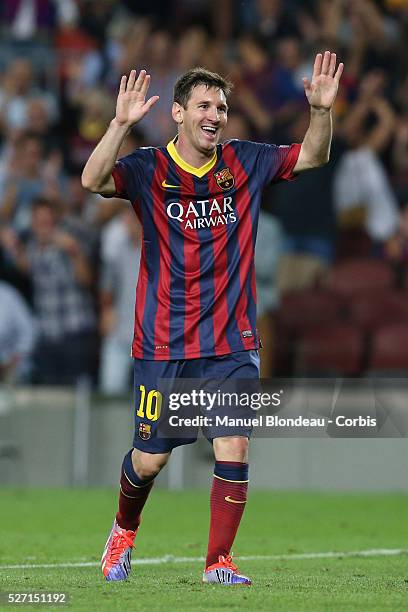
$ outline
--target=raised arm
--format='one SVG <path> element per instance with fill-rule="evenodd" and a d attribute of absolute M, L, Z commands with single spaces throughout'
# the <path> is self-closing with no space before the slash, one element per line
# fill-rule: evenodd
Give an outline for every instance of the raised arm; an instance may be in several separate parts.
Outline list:
<path fill-rule="evenodd" d="M 293 171 L 296 173 L 323 165 L 328 162 L 329 158 L 332 135 L 332 124 L 331 109 L 337 94 L 340 79 L 344 66 L 341 62 L 336 69 L 336 54 L 327 51 L 323 54 L 317 54 L 315 60 L 313 74 L 311 82 L 307 78 L 303 78 L 305 93 L 310 105 L 311 112 L 310 123 L 302 144 L 298 159 Z"/>
<path fill-rule="evenodd" d="M 136 79 L 136 70 L 131 70 L 129 77 L 122 76 L 117 100 L 115 117 L 111 122 L 106 132 L 90 156 L 84 168 L 82 175 L 82 186 L 90 191 L 108 197 L 115 195 L 115 184 L 111 173 L 117 158 L 119 150 L 130 128 L 141 120 L 158 100 L 159 96 L 153 96 L 145 101 L 150 82 L 150 76 L 142 69 Z"/>

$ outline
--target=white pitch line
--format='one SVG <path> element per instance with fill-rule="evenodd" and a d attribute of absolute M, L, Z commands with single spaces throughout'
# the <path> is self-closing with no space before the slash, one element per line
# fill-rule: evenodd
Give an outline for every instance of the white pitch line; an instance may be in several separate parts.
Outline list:
<path fill-rule="evenodd" d="M 236 559 L 241 561 L 285 561 L 307 559 L 315 559 L 357 557 L 396 556 L 408 554 L 408 549 L 370 549 L 370 550 L 339 552 L 330 551 L 326 552 L 272 555 L 242 556 L 237 556 Z M 40 569 L 63 568 L 75 568 L 96 567 L 100 566 L 100 562 L 68 562 L 67 563 L 41 564 L 0 565 L 0 570 L 13 569 Z M 132 560 L 132 565 L 153 565 L 171 563 L 180 563 L 203 562 L 205 557 L 175 557 L 170 555 L 166 555 L 162 557 L 152 558 L 143 558 Z"/>

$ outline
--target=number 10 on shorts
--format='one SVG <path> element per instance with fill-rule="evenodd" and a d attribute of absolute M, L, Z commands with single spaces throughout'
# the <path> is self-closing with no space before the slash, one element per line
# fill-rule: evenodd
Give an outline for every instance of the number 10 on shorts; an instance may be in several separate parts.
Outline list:
<path fill-rule="evenodd" d="M 148 392 L 146 397 L 146 390 L 144 385 L 139 385 L 140 395 L 140 402 L 139 407 L 136 413 L 138 417 L 145 418 L 151 421 L 156 421 L 160 417 L 162 404 L 162 394 L 156 390 L 152 390 Z"/>

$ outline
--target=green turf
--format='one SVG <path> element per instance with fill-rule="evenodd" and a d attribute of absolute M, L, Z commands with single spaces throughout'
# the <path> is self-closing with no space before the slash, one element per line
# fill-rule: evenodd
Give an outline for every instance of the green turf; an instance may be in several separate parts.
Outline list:
<path fill-rule="evenodd" d="M 30 564 L 98 561 L 112 520 L 116 501 L 116 492 L 108 490 L 36 490 L 27 492 L 3 490 L 0 494 L 0 518 L 2 529 L 0 544 L 0 591 L 65 591 L 70 597 L 70 609 L 97 610 L 209 610 L 348 610 L 406 610 L 408 606 L 408 555 L 349 558 L 238 561 L 240 570 L 254 578 L 252 588 L 230 588 L 200 584 L 202 564 L 197 562 L 134 566 L 131 578 L 125 583 L 105 583 L 97 568 L 1 569 L 5 564 Z M 363 550 L 408 548 L 408 496 L 396 494 L 347 494 L 251 492 L 250 501 L 234 549 L 237 556 L 292 554 L 329 551 L 342 552 Z M 156 490 L 146 509 L 135 556 L 142 559 L 167 555 L 195 557 L 205 554 L 208 519 L 208 493 L 201 491 L 172 493 Z M 1 604 L 0 609 L 14 609 Z"/>

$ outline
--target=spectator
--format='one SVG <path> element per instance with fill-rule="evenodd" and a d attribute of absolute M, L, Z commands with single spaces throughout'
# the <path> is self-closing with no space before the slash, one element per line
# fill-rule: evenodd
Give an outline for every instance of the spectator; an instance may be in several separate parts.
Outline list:
<path fill-rule="evenodd" d="M 155 94 L 160 96 L 159 103 L 152 108 L 152 112 L 147 115 L 141 127 L 147 141 L 154 146 L 158 146 L 174 137 L 174 122 L 169 111 L 171 107 L 173 99 L 173 86 L 177 77 L 177 73 L 172 61 L 172 48 L 173 42 L 168 32 L 160 30 L 152 34 L 149 41 L 147 57 L 147 68 L 149 73 L 157 75 L 157 82 L 155 82 Z"/>
<path fill-rule="evenodd" d="M 400 288 L 404 286 L 406 273 L 408 265 L 408 202 L 402 209 L 399 219 L 397 228 L 393 235 L 385 242 L 383 250 L 383 255 L 392 265 L 395 271 L 397 284 Z"/>
<path fill-rule="evenodd" d="M 26 129 L 28 124 L 27 107 L 28 103 L 31 98 L 40 98 L 47 106 L 48 115 L 53 119 L 57 119 L 57 107 L 55 97 L 50 93 L 44 90 L 39 87 L 32 63 L 27 59 L 20 57 L 16 57 L 7 68 L 0 87 L 0 123 L 15 128 L 22 129 Z"/>
<path fill-rule="evenodd" d="M 297 33 L 297 27 L 291 10 L 285 7 L 290 3 L 280 0 L 250 0 L 250 2 L 243 3 L 241 10 L 243 19 L 247 29 L 263 40 L 268 46 L 269 51 L 273 51 L 274 42 L 285 36 L 292 35 Z"/>
<path fill-rule="evenodd" d="M 239 109 L 244 112 L 256 129 L 258 139 L 270 139 L 272 128 L 289 122 L 299 112 L 299 106 L 303 107 L 305 99 L 304 94 L 296 80 L 295 73 L 301 63 L 296 39 L 289 39 L 280 44 L 280 58 L 283 63 L 272 62 L 268 53 L 261 43 L 252 36 L 244 35 L 238 41 L 240 65 L 235 67 L 236 73 L 233 80 L 237 83 L 235 102 L 239 104 Z"/>
<path fill-rule="evenodd" d="M 51 0 L 4 0 L 1 15 L 1 21 L 13 38 L 19 40 L 29 40 L 37 37 L 40 33 L 45 37 L 49 34 L 56 22 L 55 2 Z M 72 0 L 68 0 L 68 3 L 72 3 Z"/>
<path fill-rule="evenodd" d="M 141 248 L 141 231 L 139 223 L 131 209 L 126 209 L 114 223 L 117 227 L 120 243 L 114 251 L 102 261 L 101 280 L 101 292 L 100 296 L 101 308 L 100 329 L 102 337 L 100 373 L 100 390 L 106 394 L 116 394 L 125 393 L 130 390 L 132 363 L 130 356 L 130 349 L 131 339 L 128 331 L 133 328 L 134 318 L 134 293 L 139 271 L 139 263 Z"/>
<path fill-rule="evenodd" d="M 42 96 L 30 98 L 27 102 L 26 112 L 27 118 L 27 129 L 28 133 L 41 139 L 44 146 L 46 156 L 60 150 L 62 145 L 62 141 L 60 132 L 57 127 L 55 120 L 49 110 L 46 100 Z"/>
<path fill-rule="evenodd" d="M 48 192 L 59 193 L 63 192 L 63 178 L 60 174 L 61 159 L 58 153 L 55 157 L 49 157 L 47 164 L 44 155 L 44 149 L 42 141 L 37 135 L 24 134 L 16 144 L 13 158 L 10 162 L 9 172 L 5 180 L 5 190 L 0 201 L 0 219 L 11 224 L 14 230 L 21 234 L 28 231 L 30 226 L 32 202 L 36 198 Z"/>
<path fill-rule="evenodd" d="M 261 361 L 261 378 L 268 378 L 273 375 L 274 367 L 275 339 L 275 315 L 279 302 L 279 296 L 277 284 L 277 277 L 278 263 L 281 252 L 283 233 L 279 221 L 273 216 L 261 210 L 260 213 L 257 241 L 255 255 L 257 298 L 257 325 L 262 342 Z"/>
<path fill-rule="evenodd" d="M 67 195 L 65 199 L 63 213 L 61 219 L 61 224 L 64 230 L 73 236 L 80 244 L 84 252 L 90 260 L 95 262 L 98 254 L 99 232 L 99 220 L 101 204 L 100 199 L 96 196 L 85 191 L 82 187 L 79 172 L 73 171 L 67 181 Z"/>
<path fill-rule="evenodd" d="M 406 114 L 398 117 L 395 122 L 394 140 L 392 150 L 392 183 L 400 202 L 404 202 L 408 201 L 408 111 Z"/>
<path fill-rule="evenodd" d="M 112 106 L 113 102 L 109 94 L 103 88 L 96 88 L 85 91 L 81 94 L 78 102 L 78 119 L 75 128 L 71 129 L 68 141 L 68 160 L 70 165 L 78 167 L 83 165 L 103 133 L 106 129 L 111 117 Z"/>
<path fill-rule="evenodd" d="M 32 279 L 34 296 L 34 311 L 38 321 L 39 337 L 34 356 L 35 371 L 33 380 L 40 384 L 73 384 L 81 374 L 91 375 L 95 366 L 94 357 L 96 320 L 90 288 L 93 280 L 91 267 L 78 242 L 69 234 L 61 230 L 55 205 L 41 197 L 33 203 L 32 233 L 25 247 L 22 243 L 17 243 L 14 252 L 15 259 L 20 267 L 28 271 Z"/>
<path fill-rule="evenodd" d="M 332 190 L 332 183 L 335 169 L 345 146 L 335 135 L 332 142 L 330 162 L 312 173 L 305 173 L 295 181 L 286 185 L 283 192 L 281 184 L 274 185 L 267 191 L 264 201 L 264 207 L 275 214 L 282 225 L 284 232 L 282 255 L 279 263 L 278 284 L 281 291 L 301 289 L 317 283 L 326 273 L 334 258 L 334 249 L 336 234 L 336 221 Z M 303 111 L 292 123 L 287 138 L 288 142 L 297 142 L 306 128 L 309 117 L 308 111 Z"/>
<path fill-rule="evenodd" d="M 29 358 L 34 347 L 35 335 L 35 324 L 34 319 L 28 307 L 18 292 L 11 286 L 3 281 L 0 281 L 0 381 L 20 378 L 28 373 L 29 363 Z"/>
<path fill-rule="evenodd" d="M 381 71 L 370 71 L 361 83 L 359 98 L 343 122 L 342 132 L 350 148 L 343 156 L 339 164 L 334 181 L 334 194 L 336 208 L 341 221 L 347 222 L 349 210 L 363 205 L 365 209 L 365 229 L 372 240 L 380 244 L 390 238 L 396 230 L 398 221 L 398 204 L 379 156 L 390 142 L 394 129 L 394 112 L 382 93 L 385 83 L 385 74 Z M 374 125 L 367 124 L 371 116 L 374 120 Z"/>
<path fill-rule="evenodd" d="M 186 70 L 188 70 L 193 65 L 198 65 L 202 62 L 202 58 L 210 52 L 208 36 L 203 28 L 198 26 L 187 28 L 187 30 L 181 35 L 177 50 L 177 71 L 181 73 Z"/>

